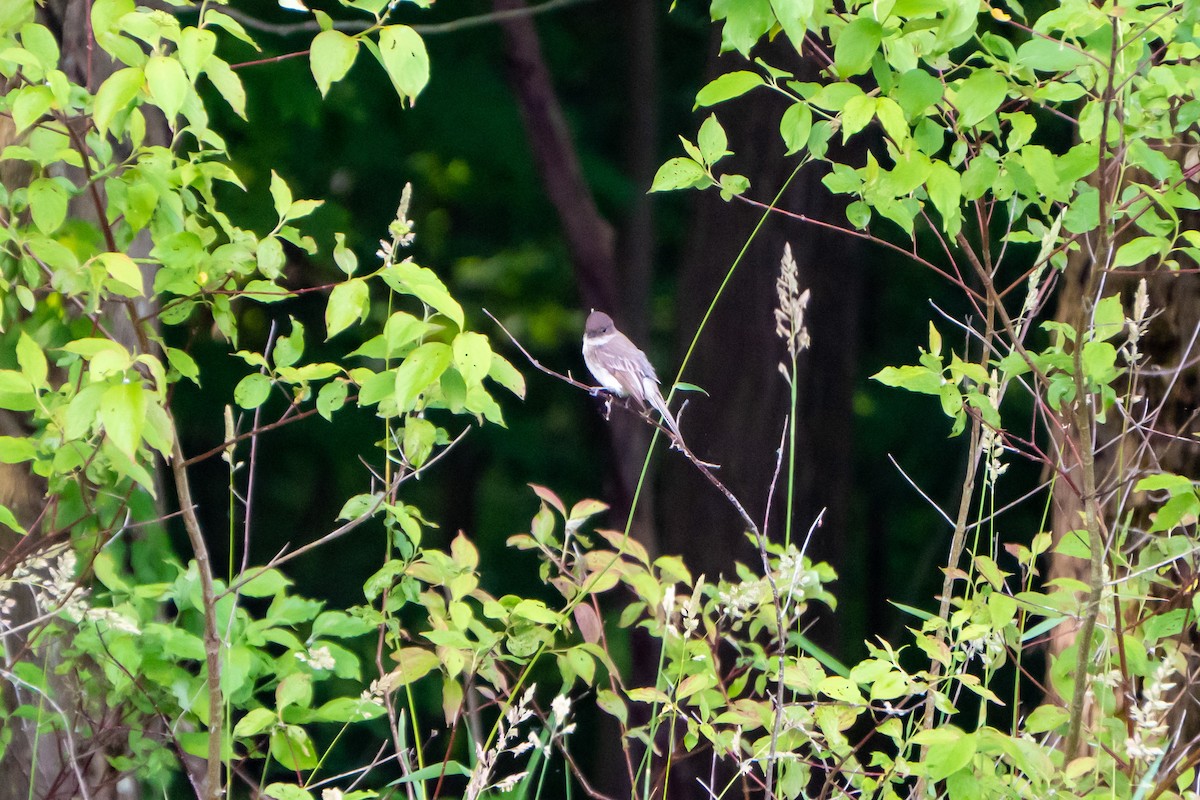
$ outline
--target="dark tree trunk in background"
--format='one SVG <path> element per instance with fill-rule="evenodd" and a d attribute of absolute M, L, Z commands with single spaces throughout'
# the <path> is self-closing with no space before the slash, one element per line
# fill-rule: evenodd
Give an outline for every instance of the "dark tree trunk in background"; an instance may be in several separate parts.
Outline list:
<path fill-rule="evenodd" d="M 561 221 L 564 239 L 571 258 L 584 311 L 594 308 L 609 311 L 621 327 L 639 329 L 644 324 L 620 309 L 622 276 L 618 269 L 615 228 L 600 214 L 586 179 L 541 49 L 534 18 L 527 15 L 501 21 L 508 80 L 519 108 L 532 153 L 548 197 Z M 627 520 L 648 440 L 646 424 L 630 415 L 617 412 L 609 424 L 611 457 L 608 462 L 616 466 L 607 498 L 613 508 L 611 523 L 615 526 Z M 643 490 L 631 532 L 654 553 L 659 549 L 647 510 L 653 506 L 650 496 Z M 492 0 L 497 12 L 525 8 L 525 0 Z M 639 284 L 648 285 L 647 279 L 637 277 Z"/>
<path fill-rule="evenodd" d="M 0 800 L 34 797 L 75 797 L 84 793 L 77 776 L 89 785 L 86 793 L 97 799 L 137 797 L 140 792 L 135 784 L 117 781 L 121 774 L 109 766 L 105 757 L 120 754 L 120 743 L 110 753 L 106 739 L 110 732 L 87 717 L 99 700 L 83 696 L 72 674 L 59 674 L 54 670 L 57 653 L 54 649 L 20 654 L 24 659 L 37 661 L 50 677 L 50 693 L 59 703 L 68 733 L 39 731 L 33 721 L 12 719 L 12 739 L 0 763 Z M 92 3 L 87 0 L 52 0 L 38 4 L 37 17 L 57 38 L 61 53 L 60 66 L 71 80 L 94 92 L 117 67 L 105 52 L 92 41 L 89 20 Z M 20 561 L 67 539 L 70 530 L 50 541 L 34 522 L 49 526 L 54 520 L 38 519 L 44 505 L 44 482 L 31 475 L 26 465 L 6 465 L 0 472 L 0 503 L 8 505 L 31 533 L 15 543 L 0 539 L 0 559 L 9 571 Z M 104 312 L 114 336 L 133 353 L 144 351 L 125 306 L 116 303 Z M 69 216 L 95 224 L 101 214 L 86 193 L 71 202 Z M 169 131 L 160 113 L 148 113 L 146 145 L 169 143 Z M 89 727 L 93 736 L 76 764 L 71 761 L 64 737 L 74 735 L 76 745 Z M 126 248 L 127 254 L 135 258 L 145 257 L 151 248 L 148 234 L 142 233 Z M 16 434 L 23 421 L 5 411 L 0 427 L 7 434 Z M 30 603 L 21 605 L 12 622 L 20 622 L 23 613 L 30 619 L 42 612 Z M 26 179 L 5 169 L 0 174 L 10 190 Z M 21 651 L 21 636 L 9 636 L 5 649 L 10 656 Z M 0 150 L 14 133 L 8 120 L 0 129 Z M 67 176 L 79 187 L 86 182 L 81 171 L 72 169 Z M 140 300 L 136 312 L 146 314 L 153 308 Z M 17 700 L 9 692 L 3 699 L 7 704 Z M 22 699 L 37 706 L 37 697 Z M 52 372 L 50 380 L 60 379 Z"/>
<path fill-rule="evenodd" d="M 622 121 L 625 129 L 626 172 L 635 189 L 628 216 L 619 232 L 599 212 L 585 176 L 542 53 L 533 17 L 525 16 L 503 21 L 508 80 L 517 102 L 542 182 L 559 218 L 576 277 L 582 310 L 601 309 L 613 315 L 619 327 L 636 340 L 644 343 L 649 326 L 649 309 L 656 238 L 651 197 L 644 196 L 658 164 L 658 17 L 664 11 L 648 0 L 622 0 L 617 6 L 626 30 L 628 118 Z M 622 527 L 630 514 L 651 432 L 643 420 L 617 409 L 607 424 L 609 453 L 605 461 L 612 466 L 604 498 L 611 506 L 609 525 Z M 595 785 L 614 797 L 629 793 L 630 787 L 616 722 L 605 717 L 606 728 L 595 753 Z M 653 525 L 654 492 L 650 482 L 642 488 L 630 530 L 652 555 L 660 552 L 659 538 Z M 650 649 L 635 647 L 633 668 L 638 684 L 653 683 L 655 664 Z M 525 7 L 524 0 L 492 0 L 497 11 Z"/>
<path fill-rule="evenodd" d="M 1137 425 L 1130 425 L 1115 408 L 1109 411 L 1106 422 L 1095 427 L 1095 469 L 1098 497 L 1112 536 L 1126 520 L 1115 520 L 1117 505 L 1140 478 L 1160 471 L 1195 478 L 1200 474 L 1200 326 L 1200 275 L 1194 262 L 1183 260 L 1183 271 L 1121 269 L 1104 276 L 1104 295 L 1121 295 L 1126 316 L 1133 317 L 1134 299 L 1140 277 L 1146 277 L 1151 321 L 1139 345 L 1143 355 L 1142 367 L 1138 370 L 1137 389 L 1140 396 L 1127 411 Z M 1175 675 L 1175 704 L 1168 717 L 1172 727 L 1172 739 L 1186 749 L 1200 732 L 1193 710 L 1200 696 L 1195 676 L 1200 669 L 1194 625 L 1181 634 L 1189 646 L 1187 675 Z M 1072 447 L 1062 443 L 1059 435 L 1057 443 L 1069 481 L 1059 478 L 1053 492 L 1052 532 L 1056 545 L 1063 536 L 1081 527 L 1082 500 L 1072 485 L 1079 486 L 1080 465 Z M 1076 253 L 1068 263 L 1055 317 L 1059 321 L 1074 323 L 1087 290 L 1084 260 Z M 1144 540 L 1134 532 L 1150 527 L 1151 516 L 1161 499 L 1135 495 L 1123 508 L 1134 512 L 1127 548 L 1139 547 Z M 1051 550 L 1047 580 L 1067 578 L 1088 581 L 1088 560 L 1069 557 Z M 1068 622 L 1052 632 L 1047 649 L 1056 657 L 1075 642 L 1078 625 Z M 1200 216 L 1193 213 L 1183 216 L 1183 229 L 1196 229 Z M 1095 711 L 1089 696 L 1084 725 L 1090 725 Z M 1117 394 L 1125 398 L 1127 386 L 1117 383 Z M 1113 342 L 1119 347 L 1126 337 L 1123 332 Z M 1194 563 L 1184 563 L 1180 570 L 1195 570 Z M 1166 763 L 1183 749 L 1168 754 Z"/>
<path fill-rule="evenodd" d="M 635 199 L 629 229 L 623 232 L 620 250 L 627 267 L 619 266 L 617 234 L 612 224 L 602 217 L 589 187 L 545 61 L 532 15 L 507 19 L 502 23 L 509 80 L 546 193 L 563 225 L 563 236 L 571 256 L 583 312 L 595 307 L 611 313 L 618 326 L 635 336 L 644 329 L 653 253 L 653 218 L 647 199 Z M 656 58 L 654 21 L 659 12 L 650 2 L 631 0 L 629 10 L 631 46 L 645 49 L 630 56 L 630 111 L 628 149 L 635 185 L 647 187 L 653 175 L 656 114 Z M 612 471 L 605 498 L 612 506 L 611 525 L 623 525 L 629 513 L 649 440 L 648 427 L 641 419 L 617 410 L 608 425 Z M 643 486 L 631 532 L 652 554 L 660 551 L 649 510 L 654 508 L 653 492 Z M 497 11 L 509 11 L 526 6 L 523 0 L 492 0 Z"/>
<path fill-rule="evenodd" d="M 647 342 L 656 249 L 655 220 L 653 198 L 647 192 L 660 161 L 658 142 L 660 97 L 658 74 L 658 17 L 660 10 L 655 3 L 644 0 L 622 0 L 618 11 L 625 21 L 628 72 L 626 77 L 627 95 L 625 129 L 625 169 L 634 189 L 630 207 L 618 240 L 620 283 L 620 300 L 628 320 L 625 333 L 638 342 Z"/>
<path fill-rule="evenodd" d="M 798 374 L 799 400 L 793 540 L 799 546 L 817 514 L 825 508 L 824 525 L 813 534 L 808 554 L 840 568 L 850 500 L 852 455 L 852 396 L 865 282 L 865 248 L 855 239 L 773 213 L 754 240 L 717 305 L 682 378 L 707 390 L 711 396 L 693 395 L 680 425 L 697 456 L 721 464 L 720 475 L 754 517 L 761 521 L 788 410 L 789 390 L 777 367 L 786 357 L 784 342 L 775 334 L 776 280 L 785 243 L 790 243 L 799 267 L 800 287 L 812 289 L 807 318 L 813 346 L 801 356 Z M 759 559 L 729 504 L 681 459 L 671 459 L 663 481 L 663 550 L 682 553 L 695 574 L 731 576 L 733 560 L 757 567 Z M 762 210 L 737 201 L 724 203 L 715 191 L 707 191 L 698 198 L 688 253 L 681 273 L 677 327 L 681 355 L 734 261 L 763 214 Z M 777 94 L 759 90 L 715 109 L 736 155 L 718 163 L 718 171 L 744 174 L 752 181 L 748 196 L 769 203 L 794 169 L 795 157 L 787 158 L 777 126 L 785 105 Z M 843 205 L 822 186 L 819 165 L 803 169 L 779 199 L 779 208 L 844 225 Z M 769 525 L 772 539 L 782 540 L 786 463 Z M 796 52 L 773 46 L 763 55 L 769 63 L 802 70 Z M 736 53 L 712 57 L 709 76 L 738 69 Z M 826 643 L 836 643 L 836 629 L 824 618 L 812 633 Z"/>

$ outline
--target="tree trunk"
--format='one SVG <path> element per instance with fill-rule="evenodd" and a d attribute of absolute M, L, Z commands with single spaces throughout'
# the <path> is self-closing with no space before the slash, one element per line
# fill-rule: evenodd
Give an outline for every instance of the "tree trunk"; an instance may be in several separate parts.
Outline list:
<path fill-rule="evenodd" d="M 848 525 L 852 472 L 852 398 L 865 284 L 865 250 L 856 239 L 773 213 L 754 239 L 716 306 L 681 378 L 703 388 L 709 395 L 692 394 L 679 423 L 689 444 L 700 458 L 720 464 L 719 476 L 761 526 L 790 402 L 790 391 L 778 368 L 788 357 L 784 341 L 776 334 L 777 279 L 785 243 L 790 243 L 798 266 L 800 289 L 812 289 L 806 319 L 812 347 L 801 354 L 796 377 L 798 397 L 792 542 L 802 548 L 810 526 L 824 509 L 824 523 L 813 535 L 806 554 L 839 567 Z M 734 577 L 734 560 L 759 570 L 757 547 L 745 536 L 742 521 L 719 493 L 680 458 L 667 461 L 662 486 L 663 550 L 681 554 L 695 575 Z M 738 201 L 726 202 L 710 189 L 699 196 L 681 275 L 677 324 L 679 353 L 683 354 L 740 251 L 762 218 L 763 210 Z M 785 106 L 774 92 L 753 92 L 714 109 L 736 156 L 720 161 L 717 172 L 745 174 L 751 181 L 749 197 L 770 203 L 791 173 L 777 124 Z M 814 163 L 798 173 L 778 201 L 780 209 L 844 225 L 844 205 L 821 186 L 822 171 Z M 694 759 L 672 766 L 671 786 L 675 797 L 691 797 L 697 778 L 710 783 L 708 760 Z M 788 465 L 784 462 L 766 530 L 774 542 L 784 539 Z M 791 48 L 772 46 L 761 54 L 770 63 L 802 71 L 810 69 Z M 834 650 L 840 641 L 835 619 L 826 614 L 810 634 Z M 726 63 L 738 55 L 718 55 L 713 40 L 708 76 L 738 68 Z"/>
<path fill-rule="evenodd" d="M 808 555 L 839 565 L 847 527 L 852 471 L 852 397 L 865 286 L 865 248 L 854 238 L 772 214 L 753 241 L 713 313 L 682 378 L 705 389 L 710 396 L 693 395 L 680 423 L 696 455 L 721 465 L 720 475 L 755 519 L 762 519 L 790 402 L 789 389 L 777 366 L 787 358 L 784 342 L 775 334 L 776 283 L 785 242 L 790 243 L 799 268 L 800 288 L 812 290 L 806 318 L 813 346 L 801 355 L 796 378 L 799 396 L 793 541 L 799 547 L 812 523 L 824 508 L 824 524 L 812 537 Z M 686 464 L 673 460 L 664 476 L 664 550 L 683 553 L 691 569 L 709 576 L 732 575 L 731 562 L 758 563 L 755 546 L 739 533 L 742 527 L 729 504 Z M 679 348 L 683 352 L 735 259 L 762 216 L 762 210 L 743 203 L 722 201 L 714 190 L 700 195 L 680 281 Z M 718 164 L 719 171 L 746 174 L 751 181 L 750 196 L 768 203 L 790 174 L 778 128 L 782 100 L 772 92 L 753 92 L 715 109 L 736 155 Z M 843 204 L 822 187 L 819 166 L 809 165 L 796 176 L 777 203 L 781 209 L 844 225 Z M 768 527 L 773 539 L 783 540 L 787 467 L 785 463 Z M 800 67 L 780 46 L 764 57 L 783 68 Z M 829 643 L 838 641 L 832 621 L 822 620 L 815 633 Z M 709 74 L 732 69 L 724 61 L 737 56 L 713 54 Z"/>
<path fill-rule="evenodd" d="M 1103 283 L 1089 279 L 1088 271 L 1099 268 L 1078 252 L 1069 260 L 1054 319 L 1073 323 L 1091 285 L 1102 285 L 1104 296 L 1120 295 L 1128 319 L 1134 316 L 1134 300 L 1140 279 L 1146 280 L 1150 321 L 1139 346 L 1144 358 L 1115 387 L 1123 401 L 1134 377 L 1137 397 L 1128 407 L 1128 420 L 1115 409 L 1109 411 L 1106 422 L 1096 426 L 1094 451 L 1097 492 L 1109 536 L 1115 536 L 1131 511 L 1132 531 L 1148 529 L 1156 502 L 1131 490 L 1139 479 L 1149 474 L 1166 472 L 1195 478 L 1200 472 L 1200 365 L 1200 278 L 1195 263 L 1185 262 L 1183 271 L 1125 268 L 1103 275 Z M 1082 500 L 1075 488 L 1080 470 L 1074 448 L 1063 442 L 1061 433 L 1054 436 L 1057 453 L 1061 453 L 1064 474 L 1054 483 L 1052 529 L 1055 543 L 1072 531 L 1082 528 Z M 1196 702 L 1197 692 L 1192 680 L 1183 675 L 1172 678 L 1179 688 L 1175 704 L 1178 733 L 1173 739 L 1184 747 L 1200 732 L 1200 726 L 1183 710 Z M 1048 580 L 1070 578 L 1088 582 L 1088 562 L 1051 551 Z M 1078 626 L 1069 622 L 1056 628 L 1049 641 L 1050 654 L 1056 657 L 1075 642 Z M 1183 229 L 1195 229 L 1200 222 L 1200 215 L 1191 212 L 1182 218 Z M 1189 672 L 1194 677 L 1200 660 L 1192 656 Z M 1132 533 L 1125 548 L 1136 548 L 1140 543 Z M 1195 637 L 1194 622 L 1183 632 L 1183 637 Z M 1148 176 L 1127 176 L 1127 180 L 1153 182 Z M 1094 709 L 1086 707 L 1084 717 L 1086 729 Z M 1126 336 L 1123 331 L 1114 342 L 1120 347 Z M 1174 153 L 1182 163 L 1184 153 Z M 1195 653 L 1194 640 L 1187 648 Z M 1127 626 L 1132 620 L 1117 620 Z"/>
<path fill-rule="evenodd" d="M 119 776 L 107 763 L 103 731 L 95 731 L 95 740 L 82 742 L 78 734 L 88 726 L 87 707 L 94 708 L 99 699 L 82 697 L 70 673 L 60 674 L 53 668 L 58 660 L 54 646 L 25 651 L 26 634 L 5 637 L 6 657 L 33 660 L 48 676 L 49 694 L 58 705 L 66 730 L 61 733 L 38 732 L 35 720 L 8 719 L 13 724 L 12 739 L 0 762 L 0 800 L 88 796 L 94 798 L 136 797 L 136 785 L 116 781 Z M 60 67 L 70 79 L 94 92 L 117 67 L 92 40 L 89 17 L 92 3 L 87 0 L 49 0 L 38 5 L 37 19 L 57 37 L 61 54 Z M 47 539 L 37 525 L 43 514 L 45 485 L 23 465 L 0 465 L 0 500 L 30 532 L 24 539 L 5 533 L 0 540 L 0 558 L 7 571 L 66 538 Z M 123 304 L 105 310 L 110 332 L 133 353 L 145 350 Z M 44 613 L 27 593 L 20 592 L 10 624 L 19 625 Z M 70 216 L 96 223 L 100 214 L 86 193 L 71 201 Z M 148 115 L 146 144 L 165 144 L 170 138 L 161 115 Z M 39 699 L 7 682 L 4 702 L 10 709 L 16 701 L 39 706 Z M 0 412 L 0 427 L 6 435 L 21 435 L 22 418 L 9 412 Z M 149 237 L 145 232 L 130 245 L 127 253 L 134 258 L 145 257 L 151 248 Z M 29 176 L 13 173 L 12 161 L 4 163 L 2 176 L 7 188 L 25 182 Z M 0 119 L 0 149 L 12 142 L 14 132 L 10 119 Z M 70 169 L 68 176 L 76 185 L 83 185 L 87 178 L 81 170 Z M 138 313 L 151 311 L 143 300 Z"/>

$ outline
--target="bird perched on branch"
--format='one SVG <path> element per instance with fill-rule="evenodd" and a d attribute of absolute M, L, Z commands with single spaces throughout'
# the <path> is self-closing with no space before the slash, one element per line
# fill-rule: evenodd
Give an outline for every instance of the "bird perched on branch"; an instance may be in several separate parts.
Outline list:
<path fill-rule="evenodd" d="M 583 343 L 583 357 L 588 370 L 604 389 L 619 396 L 633 398 L 642 408 L 653 408 L 661 415 L 664 423 L 675 436 L 681 438 L 677 423 L 668 408 L 659 388 L 659 381 L 654 369 L 644 353 L 616 328 L 610 316 L 600 311 L 592 311 L 586 322 Z"/>

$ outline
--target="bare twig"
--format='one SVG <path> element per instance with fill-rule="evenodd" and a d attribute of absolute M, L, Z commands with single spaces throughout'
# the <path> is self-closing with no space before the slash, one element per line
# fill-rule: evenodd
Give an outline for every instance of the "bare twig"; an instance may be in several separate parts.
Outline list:
<path fill-rule="evenodd" d="M 419 468 L 408 472 L 400 472 L 387 489 L 379 491 L 374 501 L 363 513 L 321 537 L 290 552 L 286 550 L 281 551 L 266 564 L 242 575 L 223 592 L 220 597 L 235 592 L 243 586 L 268 570 L 276 568 L 303 555 L 344 536 L 372 518 L 374 514 L 383 504 L 391 491 L 407 480 L 415 478 L 442 458 L 470 432 L 471 428 L 466 428 L 459 435 Z"/>
<path fill-rule="evenodd" d="M 423 36 L 436 36 L 499 23 L 514 18 L 537 15 L 584 3 L 591 0 L 549 0 L 544 3 L 526 8 L 491 12 L 439 23 L 415 24 L 408 26 Z M 219 11 L 233 18 L 249 29 L 275 36 L 284 37 L 306 33 L 319 33 L 322 29 L 316 19 L 293 23 L 271 23 L 231 7 L 222 6 Z M 362 32 L 379 25 L 376 20 L 337 20 L 332 23 L 333 29 L 348 33 Z M 176 7 L 168 9 L 177 15 L 198 11 L 200 6 L 186 8 Z"/>
<path fill-rule="evenodd" d="M 220 800 L 224 794 L 221 784 L 221 751 L 224 703 L 220 680 L 221 670 L 220 654 L 221 646 L 216 617 L 216 600 L 212 568 L 205 539 L 195 512 L 184 458 L 179 441 L 178 427 L 172 424 L 173 441 L 171 465 L 175 480 L 176 492 L 187 535 L 195 556 L 201 586 L 202 610 L 204 621 L 204 646 L 207 670 L 208 708 L 208 748 L 204 791 L 209 800 Z"/>

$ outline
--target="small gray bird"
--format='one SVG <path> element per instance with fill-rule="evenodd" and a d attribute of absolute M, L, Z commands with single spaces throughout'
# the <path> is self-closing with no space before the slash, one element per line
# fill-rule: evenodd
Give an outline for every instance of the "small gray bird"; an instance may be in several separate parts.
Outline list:
<path fill-rule="evenodd" d="M 610 316 L 594 310 L 587 319 L 583 341 L 583 356 L 587 368 L 603 388 L 621 397 L 631 397 L 644 408 L 651 407 L 660 413 L 665 424 L 676 436 L 680 436 L 678 426 L 660 392 L 658 379 L 653 367 L 643 352 L 616 328 Z"/>

